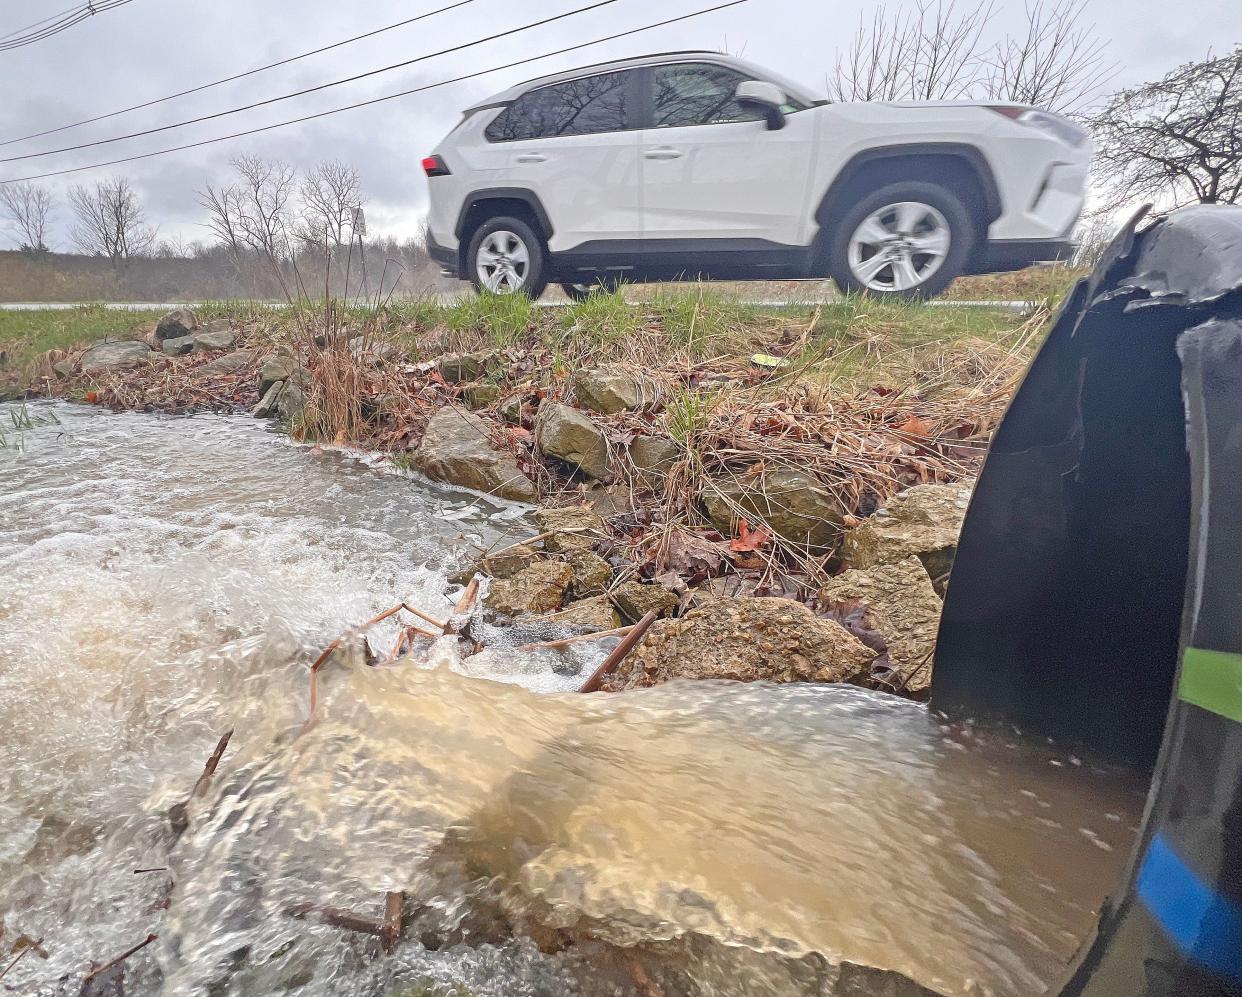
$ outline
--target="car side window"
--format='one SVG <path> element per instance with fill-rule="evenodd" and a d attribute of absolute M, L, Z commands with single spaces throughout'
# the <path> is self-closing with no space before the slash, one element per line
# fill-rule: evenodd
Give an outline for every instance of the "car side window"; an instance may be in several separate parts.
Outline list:
<path fill-rule="evenodd" d="M 628 96 L 634 76 L 633 69 L 567 81 L 538 88 L 519 97 L 488 125 L 484 136 L 491 141 L 516 141 L 561 136 L 581 135 L 624 130 L 634 127 Z"/>
<path fill-rule="evenodd" d="M 675 127 L 760 120 L 765 117 L 761 109 L 742 106 L 734 96 L 738 85 L 750 78 L 736 70 L 721 66 L 697 63 L 661 65 L 653 68 L 653 127 Z M 802 103 L 792 100 L 783 108 L 787 114 L 804 108 Z"/>

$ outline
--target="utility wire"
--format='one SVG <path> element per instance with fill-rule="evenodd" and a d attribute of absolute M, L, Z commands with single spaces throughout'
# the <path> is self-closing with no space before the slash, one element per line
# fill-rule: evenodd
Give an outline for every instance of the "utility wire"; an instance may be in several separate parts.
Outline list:
<path fill-rule="evenodd" d="M 43 179 L 133 162 L 261 133 L 416 94 L 596 45 L 605 43 L 747 3 L 750 0 L 730 0 L 719 4 L 683 15 L 562 48 L 427 85 L 247 130 L 114 160 L 23 177 L 0 180 L 0 184 L 16 183 Z"/>
<path fill-rule="evenodd" d="M 153 106 L 170 100 L 197 93 L 279 67 L 414 23 L 474 2 L 474 0 L 459 0 L 450 5 L 290 57 L 211 82 L 155 99 L 64 125 L 0 142 L 0 147 L 68 130 Z"/>
<path fill-rule="evenodd" d="M 62 17 L 63 15 L 71 13 L 79 9 L 77 5 L 71 7 L 26 26 L 11 31 L 3 35 L 0 35 L 0 41 L 7 39 Z"/>
<path fill-rule="evenodd" d="M 128 3 L 133 0 L 90 0 L 80 8 L 74 8 L 53 17 L 59 19 L 36 31 L 29 30 L 54 19 L 49 18 L 19 30 L 29 32 L 15 36 L 11 35 L 0 41 L 0 51 L 8 51 L 47 39 L 85 20 L 94 15 Z"/>
<path fill-rule="evenodd" d="M 105 145 L 153 134 L 224 117 L 350 83 L 445 55 L 458 52 L 613 4 L 620 0 L 597 0 L 594 3 L 468 42 L 337 80 L 218 112 L 113 137 L 54 149 L 0 158 L 0 163 L 20 161 Z"/>

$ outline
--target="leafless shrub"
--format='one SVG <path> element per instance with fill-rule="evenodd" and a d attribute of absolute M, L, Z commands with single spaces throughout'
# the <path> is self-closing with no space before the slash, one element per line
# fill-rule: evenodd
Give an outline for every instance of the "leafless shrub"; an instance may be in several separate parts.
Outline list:
<path fill-rule="evenodd" d="M 319 163 L 301 182 L 300 236 L 304 242 L 336 255 L 352 240 L 352 228 L 355 210 L 364 204 L 359 173 L 354 166 L 334 160 Z"/>
<path fill-rule="evenodd" d="M 131 257 L 146 255 L 156 239 L 156 229 L 146 224 L 145 212 L 135 192 L 126 178 L 113 178 L 97 182 L 93 187 L 78 184 L 69 190 L 69 200 L 76 219 L 72 232 L 74 246 L 82 253 L 107 257 L 119 271 Z"/>
<path fill-rule="evenodd" d="M 1117 92 L 1090 122 L 1096 139 L 1098 180 L 1111 208 L 1148 199 L 1165 208 L 1190 203 L 1239 203 L 1242 199 L 1242 45 L 1228 54 L 1182 65 L 1155 82 Z"/>
<path fill-rule="evenodd" d="M 0 204 L 9 223 L 16 231 L 19 244 L 23 251 L 36 256 L 45 255 L 48 251 L 46 236 L 53 209 L 53 198 L 48 190 L 29 181 L 0 185 Z"/>

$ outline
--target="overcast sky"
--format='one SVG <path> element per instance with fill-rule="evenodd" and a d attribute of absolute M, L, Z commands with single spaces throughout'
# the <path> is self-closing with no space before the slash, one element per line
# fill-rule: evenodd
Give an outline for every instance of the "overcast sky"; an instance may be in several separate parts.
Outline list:
<path fill-rule="evenodd" d="M 163 237 L 208 238 L 194 191 L 227 175 L 229 157 L 243 151 L 281 158 L 303 169 L 322 159 L 339 158 L 357 165 L 364 178 L 370 232 L 414 235 L 425 210 L 426 184 L 417 163 L 455 122 L 461 108 L 520 80 L 591 62 L 677 48 L 725 48 L 822 92 L 825 74 L 856 27 L 860 13 L 876 6 L 864 0 L 751 0 L 739 7 L 369 108 L 180 153 L 45 181 L 62 195 L 67 185 L 118 173 L 130 177 Z M 445 6 L 453 0 L 261 0 L 133 0 L 46 40 L 0 54 L 0 141 L 163 96 Z M 198 141 L 461 75 L 714 5 L 715 0 L 620 0 L 606 7 L 514 36 L 277 105 L 99 148 L 0 165 L 0 178 L 20 177 Z M 83 128 L 0 148 L 0 156 L 18 155 L 163 125 L 329 81 L 452 46 L 586 5 L 591 0 L 474 0 L 462 8 L 276 70 Z M 1118 68 L 1113 87 L 1142 82 L 1177 65 L 1242 42 L 1242 1 L 1192 0 L 1175 5 L 1166 0 L 1090 0 L 1089 14 Z M 0 36 L 64 9 L 70 0 L 0 0 Z M 1022 23 L 1023 3 L 999 0 L 990 31 L 998 36 Z M 62 207 L 54 222 L 53 247 L 65 248 L 69 211 Z"/>

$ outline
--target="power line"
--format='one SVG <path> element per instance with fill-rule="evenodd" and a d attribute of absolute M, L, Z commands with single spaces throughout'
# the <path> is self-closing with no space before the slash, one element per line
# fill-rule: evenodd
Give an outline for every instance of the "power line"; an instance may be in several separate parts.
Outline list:
<path fill-rule="evenodd" d="M 66 11 L 20 30 L 30 32 L 14 37 L 12 33 L 4 40 L 0 40 L 0 51 L 8 51 L 47 39 L 85 20 L 94 15 L 128 3 L 133 0 L 89 0 L 83 6 Z M 28 31 L 55 18 L 59 19 L 36 31 Z"/>
<path fill-rule="evenodd" d="M 33 23 L 11 31 L 3 35 L 0 35 L 0 41 L 7 39 L 62 17 L 63 15 L 71 13 L 79 9 L 77 5 L 71 7 Z"/>
<path fill-rule="evenodd" d="M 367 78 L 445 55 L 457 52 L 610 5 L 620 0 L 597 0 L 594 3 L 520 26 L 424 55 L 341 79 L 222 111 L 140 131 L 65 147 L 1 158 L 0 163 L 20 161 L 105 145 L 221 118 Z"/>
<path fill-rule="evenodd" d="M 0 142 L 0 147 L 64 131 L 111 118 L 242 79 L 272 69 L 276 68 L 411 24 L 474 2 L 474 0 L 459 0 L 450 5 L 389 25 L 262 66 L 149 101 L 53 128 Z"/>
<path fill-rule="evenodd" d="M 596 45 L 605 43 L 747 3 L 750 0 L 729 0 L 723 3 L 679 16 L 519 60 L 408 90 L 226 135 L 119 159 L 18 178 L 0 180 L 0 185 L 44 179 L 148 159 L 167 154 L 198 148 L 216 143 L 266 132 L 424 92 Z"/>

